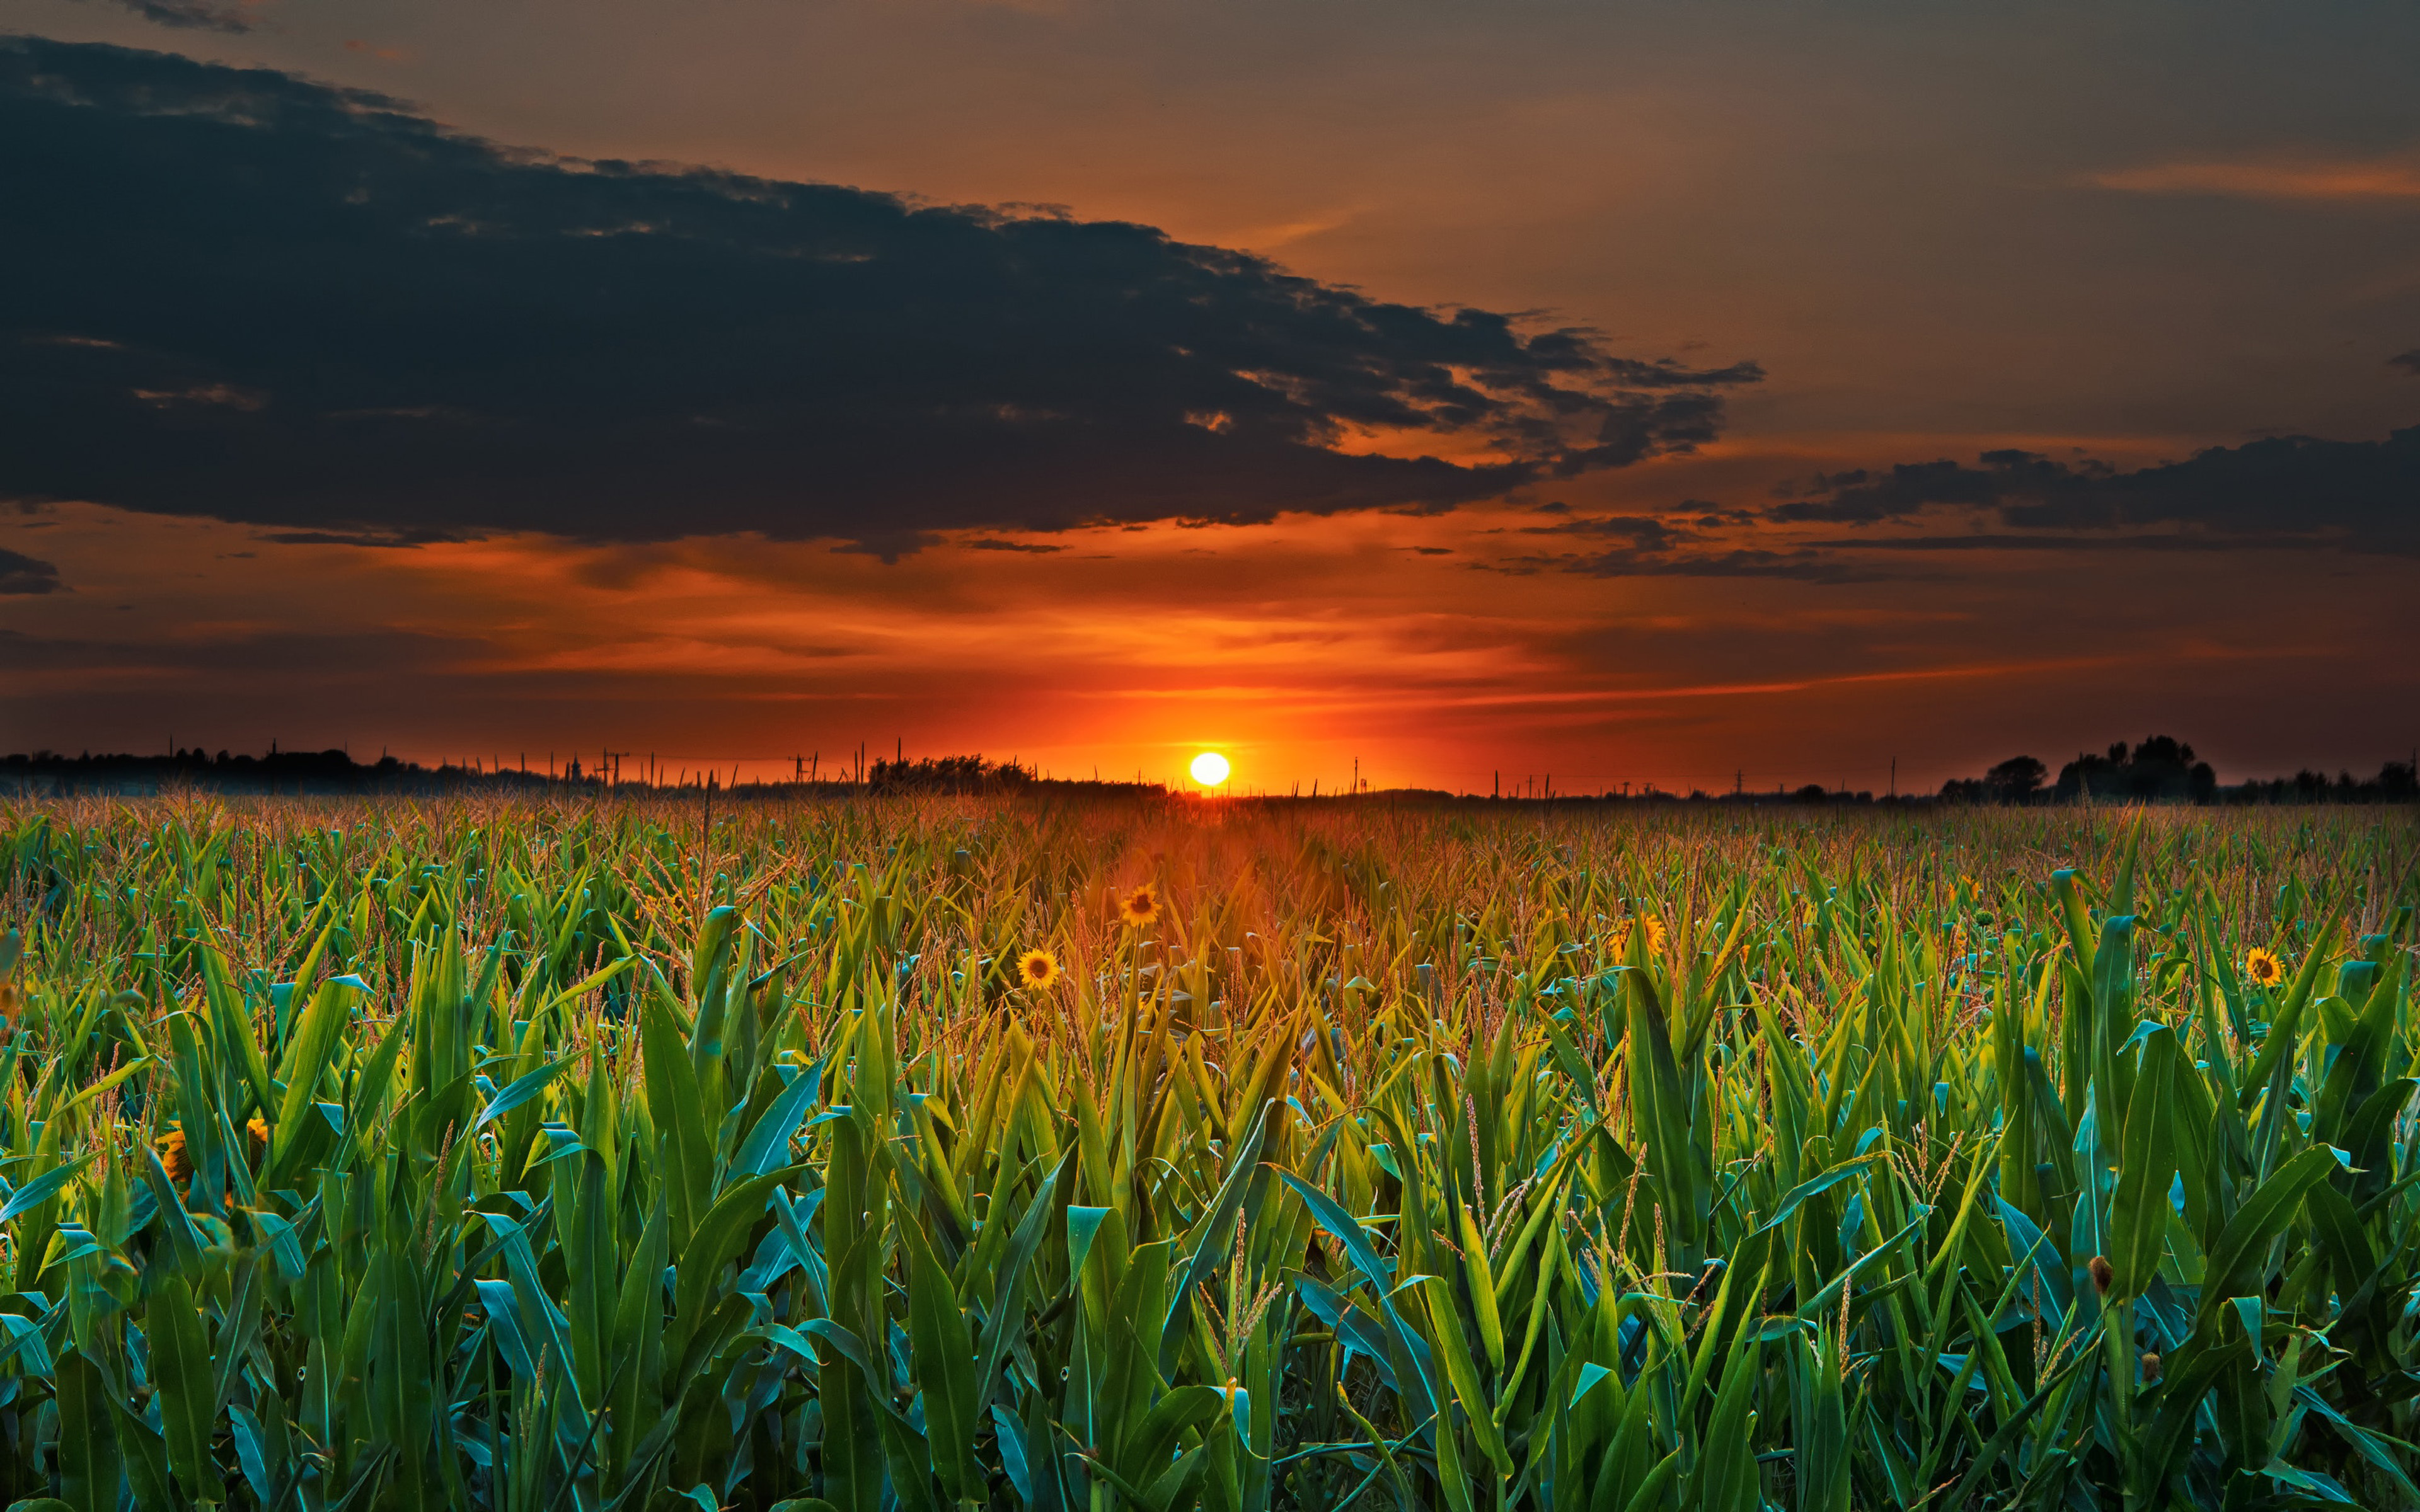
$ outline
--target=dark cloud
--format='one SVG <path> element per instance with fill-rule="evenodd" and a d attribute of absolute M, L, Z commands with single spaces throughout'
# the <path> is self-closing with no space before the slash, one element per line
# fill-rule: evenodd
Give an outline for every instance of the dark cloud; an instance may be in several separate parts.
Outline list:
<path fill-rule="evenodd" d="M 1664 551 L 1641 548 L 1620 548 L 1606 552 L 1553 559 L 1548 564 L 1563 572 L 1606 579 L 1657 577 L 1769 579 L 1824 583 L 1870 581 L 1885 575 L 1842 562 L 1835 556 L 1808 548 L 1779 550 L 1745 548 L 1694 552 Z"/>
<path fill-rule="evenodd" d="M 145 20 L 174 28 L 211 30 L 235 34 L 248 33 L 254 29 L 250 4 L 215 3 L 211 0 L 112 0 L 116 4 Z"/>
<path fill-rule="evenodd" d="M 1645 516 L 1572 517 L 1551 525 L 1522 527 L 1519 534 L 1591 538 L 1621 543 L 1601 550 L 1508 557 L 1474 567 L 1523 576 L 1550 571 L 1608 579 L 1648 577 L 1758 578 L 1835 582 L 1866 580 L 1881 575 L 1839 560 L 1837 556 L 1807 546 L 1779 550 L 1725 543 L 1686 523 Z M 1698 525 L 1729 525 L 1735 522 L 1720 513 L 1698 517 Z M 1711 507 L 1693 500 L 1685 507 L 1701 510 Z"/>
<path fill-rule="evenodd" d="M 2420 378 L 2420 347 L 2388 358 L 2388 365 L 2399 368 L 2411 375 Z"/>
<path fill-rule="evenodd" d="M 0 548 L 0 595 L 45 594 L 60 591 L 63 587 L 55 564 Z"/>
<path fill-rule="evenodd" d="M 333 545 L 393 548 L 411 548 L 431 544 L 473 538 L 464 532 L 424 529 L 388 531 L 368 530 L 267 532 L 257 535 L 257 539 L 276 544 L 294 545 Z"/>
<path fill-rule="evenodd" d="M 191 679 L 196 674 L 358 679 L 365 668 L 376 668 L 381 676 L 465 671 L 492 649 L 478 640 L 396 629 L 323 633 L 277 630 L 233 638 L 152 638 L 125 641 L 37 636 L 0 628 L 0 658 L 12 672 L 104 672 L 121 676 Z"/>
<path fill-rule="evenodd" d="M 1807 547 L 1820 550 L 1896 551 L 1916 552 L 1993 550 L 2063 551 L 2130 551 L 2192 554 L 2250 550 L 2275 551 L 2335 549 L 2335 543 L 2315 536 L 2280 534 L 2032 534 L 2006 532 L 1905 536 L 1853 537 L 1809 541 Z"/>
<path fill-rule="evenodd" d="M 1718 434 L 1724 390 L 1761 376 L 1747 363 L 1707 368 L 1613 354 L 1588 330 L 1532 331 L 1505 314 L 1389 304 L 1286 273 L 1253 255 L 1176 242 L 1148 226 L 912 204 L 882 193 L 650 164 L 558 160 L 450 132 L 387 98 L 161 54 L 18 38 L 0 40 L 0 202 L 8 207 L 10 276 L 0 286 L 0 491 L 386 540 L 509 529 L 633 541 L 734 532 L 849 541 L 889 554 L 950 530 L 1057 530 L 1094 521 L 1264 519 L 1284 511 L 1443 510 L 1533 483 L 1688 449 Z M 1425 453 L 1471 451 L 1476 441 L 1507 460 L 1466 467 Z M 1382 456 L 1354 440 L 1392 437 Z"/>
<path fill-rule="evenodd" d="M 1662 551 L 1680 542 L 1699 538 L 1697 532 L 1675 526 L 1658 517 L 1638 516 L 1607 516 L 1604 517 L 1573 517 L 1553 525 L 1523 527 L 1520 532 L 1527 534 L 1611 537 L 1627 540 L 1636 548 Z"/>
<path fill-rule="evenodd" d="M 1063 547 L 1058 545 L 1032 543 L 1022 543 L 995 538 L 977 538 L 959 543 L 970 548 L 983 550 L 1043 554 L 1063 551 Z"/>
<path fill-rule="evenodd" d="M 1773 520 L 1869 524 L 1907 519 L 1938 505 L 1979 510 L 2011 531 L 2070 532 L 2060 546 L 2180 549 L 2323 546 L 2359 552 L 2420 555 L 2420 425 L 2394 431 L 2383 441 L 2337 441 L 2289 436 L 2205 450 L 2185 460 L 2124 471 L 2100 461 L 2064 463 L 2017 450 L 1984 453 L 1975 468 L 1943 460 L 1819 477 L 1797 499 L 1766 511 Z M 2023 544 L 1963 534 L 1937 539 L 1950 548 Z M 1870 548 L 1887 542 L 1832 543 Z"/>

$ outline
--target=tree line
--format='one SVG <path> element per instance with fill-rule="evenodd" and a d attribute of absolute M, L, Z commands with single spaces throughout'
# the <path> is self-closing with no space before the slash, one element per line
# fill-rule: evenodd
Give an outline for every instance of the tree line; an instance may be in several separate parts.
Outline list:
<path fill-rule="evenodd" d="M 2193 747 L 2167 735 L 2153 735 L 2133 746 L 2116 741 L 2103 753 L 2083 752 L 2063 765 L 2053 782 L 2047 764 L 2031 755 L 2019 755 L 1997 764 L 1978 778 L 1954 778 L 1943 785 L 1939 797 L 1953 802 L 2021 805 L 2086 801 L 2217 804 L 2318 802 L 2373 803 L 2420 800 L 2420 783 L 2412 762 L 2386 762 L 2376 776 L 2364 780 L 2344 770 L 2332 779 L 2323 771 L 2305 767 L 2290 778 L 2255 779 L 2222 786 L 2211 763 L 2197 758 Z"/>

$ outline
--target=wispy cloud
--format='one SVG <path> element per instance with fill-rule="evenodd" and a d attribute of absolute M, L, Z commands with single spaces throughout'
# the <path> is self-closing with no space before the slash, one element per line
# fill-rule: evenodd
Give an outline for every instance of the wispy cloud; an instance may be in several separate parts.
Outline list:
<path fill-rule="evenodd" d="M 240 35 L 254 30 L 254 14 L 260 0 L 234 0 L 233 4 L 220 0 L 115 0 L 117 5 L 147 21 L 179 29 L 213 30 Z"/>
<path fill-rule="evenodd" d="M 2085 181 L 2093 187 L 2129 193 L 2264 199 L 2341 201 L 2420 199 L 2420 153 L 2403 153 L 2365 160 L 2281 155 L 2229 161 L 2172 162 L 2087 175 Z"/>

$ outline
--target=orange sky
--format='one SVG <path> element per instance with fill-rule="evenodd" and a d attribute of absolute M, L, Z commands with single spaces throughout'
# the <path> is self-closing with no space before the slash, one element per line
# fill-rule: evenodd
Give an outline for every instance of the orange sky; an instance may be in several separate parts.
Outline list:
<path fill-rule="evenodd" d="M 1172 781 L 1198 748 L 1228 752 L 1241 787 L 1337 786 L 1358 762 L 1373 783 L 1473 790 L 1550 778 L 1558 791 L 1824 784 L 1858 789 L 1931 788 L 2023 748 L 2056 761 L 2115 731 L 2186 730 L 2226 771 L 2290 769 L 2312 746 L 2376 744 L 2420 683 L 2405 659 L 2344 652 L 2390 642 L 2408 629 L 2407 564 L 2370 561 L 2305 592 L 2242 554 L 2072 564 L 2044 552 L 2005 552 L 1982 573 L 1858 585 L 1656 579 L 1621 581 L 1474 569 L 1534 547 L 1541 515 L 1511 507 L 1419 519 L 1382 517 L 1239 528 L 1108 530 L 1031 541 L 1062 548 L 1033 555 L 943 545 L 892 564 L 812 546 L 716 538 L 656 547 L 578 547 L 535 535 L 398 550 L 339 546 L 263 548 L 239 526 L 155 521 L 85 506 L 46 518 L 39 544 L 81 586 L 47 603 L 43 631 L 85 654 L 8 672 L 15 718 L 101 748 L 262 745 L 514 761 L 611 748 L 772 779 L 800 755 L 980 750 L 1072 775 L 1135 773 Z M 2211 600 L 2235 606 L 2222 625 L 2188 612 Z"/>
<path fill-rule="evenodd" d="M 1592 329 L 1619 353 L 1762 365 L 1710 445 L 1441 513 L 1358 512 L 1252 525 L 946 530 L 898 561 L 744 532 L 647 543 L 512 530 L 404 548 L 274 543 L 264 528 L 57 498 L 0 522 L 0 548 L 52 564 L 66 591 L 1 597 L 0 748 L 382 747 L 420 760 L 612 749 L 786 776 L 793 753 L 1011 754 L 1058 773 L 1175 777 L 1196 748 L 1226 750 L 1248 789 L 1373 780 L 1469 790 L 1551 775 L 1558 790 L 1799 785 L 1926 789 L 2024 749 L 2048 760 L 2162 731 L 2192 740 L 2228 778 L 2402 758 L 2414 737 L 2415 556 L 2409 545 L 2279 543 L 2246 527 L 2225 550 L 1892 549 L 1873 543 L 2006 526 L 1949 508 L 1860 525 L 1749 519 L 1822 474 L 2014 450 L 2127 471 L 2289 432 L 2371 443 L 2420 417 L 2420 110 L 2387 62 L 2418 39 L 2408 15 L 2174 17 L 2070 7 L 1991 16 L 1856 5 L 1822 19 L 1780 8 L 1516 6 L 1484 16 L 1446 8 L 912 4 L 256 6 L 244 30 L 167 29 L 98 4 L 24 0 L 10 24 L 385 91 L 459 130 L 567 153 L 705 163 L 957 203 L 1046 203 L 1270 256 L 1299 274 L 1418 305 L 1470 305 Z M 1572 520 L 1691 518 L 1732 511 L 1692 549 L 1820 554 L 1821 579 L 1595 569 Z M 1472 461 L 1484 439 L 1423 433 L 1383 449 Z"/>

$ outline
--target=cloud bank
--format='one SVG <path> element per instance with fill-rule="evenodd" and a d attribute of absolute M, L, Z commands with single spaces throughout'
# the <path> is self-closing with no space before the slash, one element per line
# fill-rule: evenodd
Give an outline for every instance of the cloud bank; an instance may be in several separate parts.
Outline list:
<path fill-rule="evenodd" d="M 2327 548 L 2361 553 L 2420 555 L 2420 425 L 2396 430 L 2381 441 L 2342 441 L 2290 436 L 2204 450 L 2184 460 L 2125 471 L 2098 461 L 2065 463 L 2023 451 L 1985 452 L 1972 467 L 1946 459 L 1820 476 L 1799 497 L 1766 512 L 1775 521 L 1869 525 L 1908 520 L 1936 506 L 1963 507 L 2012 532 L 2059 532 L 2059 548 L 2257 549 Z M 2033 537 L 1961 535 L 1925 540 L 1861 544 L 1962 548 L 2046 544 Z"/>
<path fill-rule="evenodd" d="M 156 53 L 0 38 L 0 196 L 12 274 L 0 288 L 0 495 L 215 517 L 309 538 L 396 544 L 506 530 L 630 542 L 738 532 L 846 542 L 892 555 L 937 532 L 1187 518 L 1234 521 L 1375 508 L 1448 509 L 1522 486 L 1690 449 L 1719 433 L 1725 391 L 1761 377 L 1752 363 L 1708 368 L 1614 353 L 1588 330 L 1534 331 L 1499 313 L 1393 305 L 1142 226 L 918 203 L 867 191 L 662 165 L 556 159 L 450 131 L 392 99 Z"/>
<path fill-rule="evenodd" d="M 54 563 L 0 548 L 0 595 L 38 595 L 58 592 L 63 587 L 57 569 Z"/>

